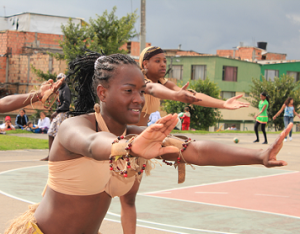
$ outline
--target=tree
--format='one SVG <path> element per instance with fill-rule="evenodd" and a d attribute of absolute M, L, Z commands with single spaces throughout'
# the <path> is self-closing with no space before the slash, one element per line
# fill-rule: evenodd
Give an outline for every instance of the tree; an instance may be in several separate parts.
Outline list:
<path fill-rule="evenodd" d="M 203 130 L 207 130 L 210 126 L 214 126 L 217 122 L 221 120 L 221 115 L 219 110 L 215 108 L 210 108 L 194 105 L 190 105 L 192 106 L 191 117 L 191 122 L 190 127 L 198 130 L 202 129 Z M 189 87 L 197 92 L 203 93 L 210 96 L 215 98 L 219 98 L 220 93 L 220 89 L 218 87 L 216 83 L 212 82 L 208 79 L 203 80 L 198 80 L 194 82 L 192 80 Z M 163 104 L 164 110 L 168 113 L 178 113 L 183 112 L 185 106 L 188 106 L 188 104 L 179 102 L 177 101 L 165 100 Z"/>
<path fill-rule="evenodd" d="M 119 19 L 115 14 L 117 8 L 114 6 L 112 10 L 109 14 L 106 9 L 102 16 L 97 15 L 96 19 L 89 18 L 89 24 L 83 25 L 77 25 L 70 20 L 66 26 L 62 25 L 62 28 L 64 39 L 59 43 L 63 50 L 63 55 L 59 54 L 54 54 L 55 58 L 59 59 L 63 59 L 69 62 L 77 57 L 77 56 L 82 55 L 86 52 L 86 49 L 97 52 L 103 51 L 106 55 L 118 53 L 126 53 L 126 51 L 119 48 L 123 45 L 130 39 L 137 35 L 135 30 L 134 25 L 138 17 L 136 12 L 128 14 Z"/>
<path fill-rule="evenodd" d="M 261 80 L 253 78 L 252 81 L 253 84 L 250 87 L 249 98 L 246 98 L 251 104 L 253 107 L 257 108 L 260 100 L 260 93 L 265 92 L 269 95 L 270 99 L 269 107 L 267 111 L 270 123 L 275 125 L 275 130 L 280 130 L 284 128 L 283 117 L 283 113 L 279 116 L 273 121 L 273 117 L 280 109 L 284 103 L 284 102 L 288 97 L 292 97 L 294 100 L 294 105 L 297 112 L 299 111 L 300 97 L 300 91 L 299 89 L 300 81 L 295 82 L 295 78 L 285 75 L 280 76 L 282 77 L 275 77 L 273 82 L 272 80 L 267 81 L 263 76 Z"/>

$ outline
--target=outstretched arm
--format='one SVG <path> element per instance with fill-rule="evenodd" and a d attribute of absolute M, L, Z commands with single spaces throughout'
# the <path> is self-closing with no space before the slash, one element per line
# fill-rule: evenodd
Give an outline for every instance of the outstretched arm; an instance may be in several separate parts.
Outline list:
<path fill-rule="evenodd" d="M 285 107 L 285 104 L 283 104 L 280 110 L 273 116 L 273 120 L 274 120 L 281 114 Z"/>
<path fill-rule="evenodd" d="M 42 99 L 45 93 L 49 90 L 53 88 L 54 92 L 59 88 L 62 83 L 63 79 L 60 79 L 60 80 L 53 84 L 53 80 L 48 80 L 48 82 L 41 86 L 39 91 L 37 93 L 33 93 L 14 95 L 10 95 L 0 99 L 0 113 L 3 113 L 12 111 L 23 107 L 29 105 L 32 101 L 32 103 L 37 102 L 37 101 Z"/>
<path fill-rule="evenodd" d="M 174 90 L 170 89 L 159 83 L 147 83 L 145 93 L 153 96 L 163 100 L 165 99 L 170 100 L 178 101 L 186 103 L 192 103 L 199 102 L 202 100 L 201 99 L 191 94 L 190 92 L 186 91 L 187 88 L 189 84 L 189 81 L 188 83 L 183 86 L 184 87 L 177 89 L 179 90 Z"/>
<path fill-rule="evenodd" d="M 208 141 L 198 141 L 190 143 L 186 150 L 182 153 L 184 158 L 188 163 L 202 166 L 212 165 L 210 166 L 229 166 L 242 165 L 261 164 L 267 167 L 282 166 L 287 165 L 286 161 L 278 160 L 277 161 L 276 157 L 282 147 L 284 139 L 292 128 L 293 124 L 292 123 L 288 125 L 287 129 L 283 130 L 282 132 L 272 145 L 270 145 L 268 149 L 264 150 L 260 149 L 260 150 L 246 148 L 234 147 L 214 142 Z M 175 160 L 179 155 L 168 154 L 170 155 L 163 155 L 163 158 L 169 160 Z"/>
<path fill-rule="evenodd" d="M 294 115 L 298 116 L 300 119 L 300 115 L 295 111 L 295 107 L 294 109 L 293 112 L 294 110 Z"/>
<path fill-rule="evenodd" d="M 76 118 L 70 118 L 64 121 L 61 126 L 57 136 L 56 145 L 57 142 L 70 152 L 81 155 L 93 158 L 97 160 L 108 160 L 110 155 L 111 155 L 112 143 L 116 138 L 114 134 L 107 132 L 95 132 L 93 124 L 84 116 Z M 174 147 L 162 147 L 161 145 L 163 140 L 173 129 L 177 122 L 177 114 L 173 115 L 168 115 L 160 119 L 160 124 L 154 124 L 147 128 L 136 137 L 132 148 L 131 155 L 148 158 L 152 158 L 167 153 L 173 153 L 178 151 L 178 149 Z M 138 127 L 135 126 L 136 130 L 133 128 L 129 128 L 131 129 L 130 133 L 138 132 Z M 125 139 L 119 141 L 124 144 L 124 151 L 127 144 Z M 56 154 L 51 148 L 51 153 Z M 155 150 L 152 153 L 151 150 Z"/>
<path fill-rule="evenodd" d="M 201 93 L 196 93 L 194 94 L 197 98 L 201 99 L 201 103 L 200 101 L 193 103 L 194 105 L 198 105 L 206 107 L 216 108 L 225 109 L 237 109 L 243 107 L 247 107 L 251 104 L 238 101 L 238 99 L 242 97 L 244 95 L 239 95 L 231 98 L 225 101 L 211 97 L 205 94 Z M 172 90 L 179 91 L 181 88 L 176 85 L 172 82 L 171 81 L 167 81 L 165 84 L 166 87 Z"/>

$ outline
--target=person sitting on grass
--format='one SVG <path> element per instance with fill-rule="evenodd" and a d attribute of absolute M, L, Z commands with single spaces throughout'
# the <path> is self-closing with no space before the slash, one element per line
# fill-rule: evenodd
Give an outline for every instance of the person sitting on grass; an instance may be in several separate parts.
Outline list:
<path fill-rule="evenodd" d="M 4 131 L 15 130 L 14 124 L 13 126 L 11 122 L 11 118 L 10 116 L 6 116 L 5 119 L 5 124 L 4 122 L 1 126 L 0 124 L 0 130 L 1 128 L 2 132 Z"/>
<path fill-rule="evenodd" d="M 16 116 L 15 124 L 16 128 L 17 128 L 21 129 L 26 128 L 28 120 L 28 118 L 24 109 L 22 109 L 18 112 L 20 113 Z"/>
<path fill-rule="evenodd" d="M 47 133 L 49 128 L 50 128 L 50 119 L 47 117 L 46 116 L 45 112 L 40 112 L 40 119 L 38 121 L 38 126 L 40 129 L 42 134 L 43 133 Z"/>
<path fill-rule="evenodd" d="M 35 133 L 41 133 L 41 130 L 38 126 L 34 125 L 30 120 L 27 125 L 27 130 L 32 132 Z"/>

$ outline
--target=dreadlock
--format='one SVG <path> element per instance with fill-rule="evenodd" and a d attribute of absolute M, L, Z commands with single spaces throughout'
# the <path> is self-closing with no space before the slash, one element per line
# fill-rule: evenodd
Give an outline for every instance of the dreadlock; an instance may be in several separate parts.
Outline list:
<path fill-rule="evenodd" d="M 128 64 L 135 65 L 139 67 L 135 61 L 130 57 L 126 55 L 120 54 L 114 54 L 106 56 L 102 53 L 90 52 L 86 54 L 78 57 L 69 63 L 69 73 L 68 77 L 74 77 L 73 82 L 75 93 L 75 112 L 72 113 L 75 115 L 88 113 L 93 111 L 94 104 L 97 102 L 97 94 L 96 90 L 99 83 L 107 86 L 110 79 L 113 75 L 116 69 L 119 65 Z"/>

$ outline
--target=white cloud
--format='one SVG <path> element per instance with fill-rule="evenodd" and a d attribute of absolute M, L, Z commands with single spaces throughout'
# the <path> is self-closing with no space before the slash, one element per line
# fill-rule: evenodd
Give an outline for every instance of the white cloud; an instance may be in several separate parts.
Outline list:
<path fill-rule="evenodd" d="M 300 24 L 300 15 L 294 14 L 287 14 L 286 16 L 292 23 L 296 24 Z"/>

